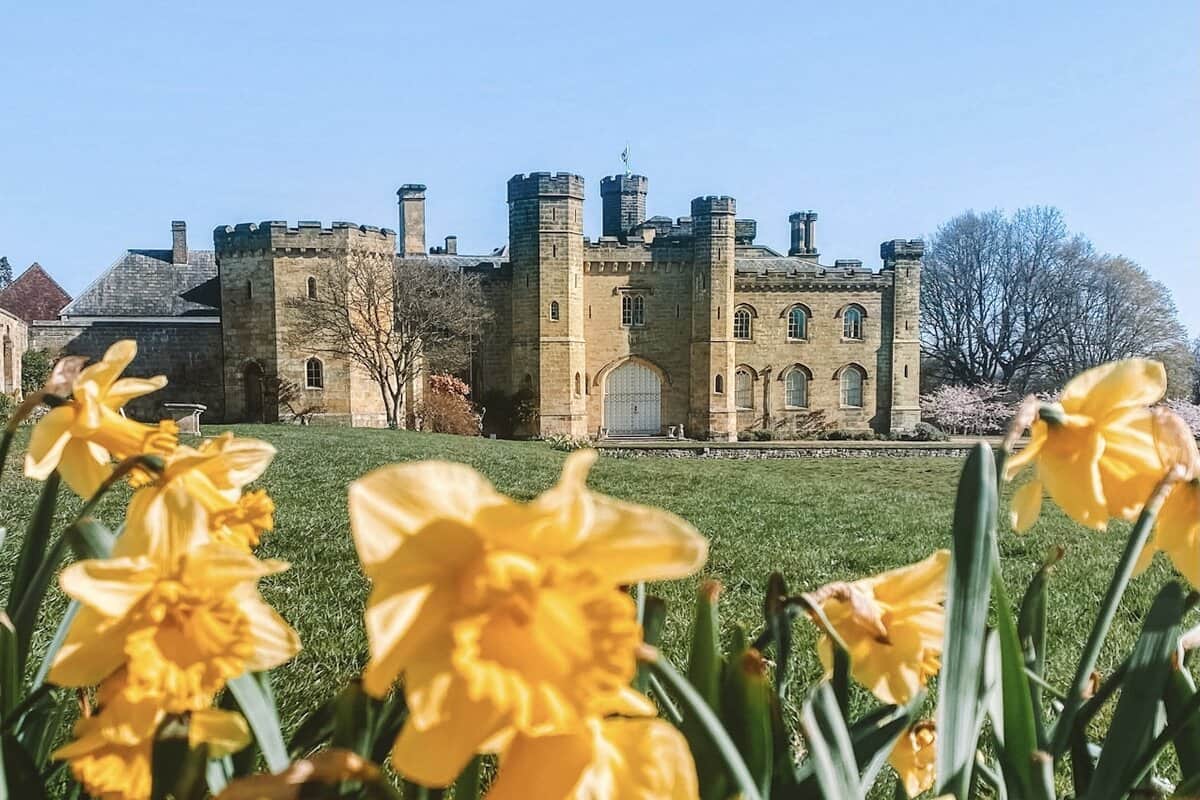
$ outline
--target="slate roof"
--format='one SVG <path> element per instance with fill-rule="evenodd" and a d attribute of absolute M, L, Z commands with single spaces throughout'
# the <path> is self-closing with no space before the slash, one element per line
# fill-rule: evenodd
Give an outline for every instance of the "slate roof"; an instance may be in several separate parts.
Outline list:
<path fill-rule="evenodd" d="M 26 322 L 49 320 L 57 319 L 60 310 L 71 301 L 71 297 L 36 261 L 17 277 L 11 284 L 0 291 L 0 307 Z"/>
<path fill-rule="evenodd" d="M 60 313 L 65 317 L 211 317 L 220 315 L 220 294 L 216 261 L 212 251 L 189 251 L 187 264 L 172 264 L 172 250 L 129 250 Z"/>
<path fill-rule="evenodd" d="M 507 262 L 507 248 L 502 248 L 491 254 L 487 255 L 463 255 L 433 254 L 407 257 L 396 256 L 397 262 L 411 261 L 420 263 L 428 266 L 459 270 L 490 266 L 494 269 L 498 269 L 502 264 Z"/>

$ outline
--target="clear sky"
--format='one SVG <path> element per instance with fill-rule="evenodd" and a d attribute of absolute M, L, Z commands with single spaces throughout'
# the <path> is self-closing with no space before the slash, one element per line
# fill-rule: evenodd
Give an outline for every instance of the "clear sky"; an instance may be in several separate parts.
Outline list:
<path fill-rule="evenodd" d="M 6 3 L 0 33 L 0 247 L 18 271 L 36 259 L 76 293 L 127 248 L 169 248 L 171 219 L 186 219 L 192 248 L 209 249 L 214 226 L 270 219 L 346 220 L 395 228 L 395 189 L 408 181 L 428 184 L 428 242 L 457 233 L 461 252 L 488 252 L 506 239 L 505 181 L 514 173 L 543 169 L 576 171 L 587 178 L 587 235 L 599 235 L 599 178 L 620 171 L 619 153 L 628 141 L 635 170 L 650 177 L 649 214 L 686 215 L 690 198 L 702 194 L 733 194 L 741 216 L 758 218 L 760 241 L 786 250 L 789 211 L 812 208 L 820 212 L 816 238 L 824 260 L 856 257 L 877 268 L 880 240 L 925 235 L 962 210 L 1053 203 L 1102 249 L 1134 258 L 1173 289 L 1187 324 L 1200 333 L 1200 286 L 1196 242 L 1200 224 L 1200 6 L 1195 0 L 1055 2 L 638 2 L 222 2 L 154 4 L 111 2 Z"/>

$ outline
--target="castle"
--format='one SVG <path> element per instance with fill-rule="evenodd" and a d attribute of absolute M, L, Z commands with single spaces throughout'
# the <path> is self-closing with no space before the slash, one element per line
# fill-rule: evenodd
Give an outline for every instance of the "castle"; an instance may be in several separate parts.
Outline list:
<path fill-rule="evenodd" d="M 399 189 L 399 231 L 342 223 L 268 222 L 216 228 L 213 251 L 188 250 L 185 223 L 174 222 L 172 250 L 129 250 L 53 320 L 29 323 L 29 347 L 96 356 L 114 339 L 132 337 L 141 345 L 135 372 L 166 374 L 171 381 L 162 399 L 206 404 L 206 421 L 271 420 L 280 414 L 267 386 L 274 376 L 299 385 L 303 401 L 320 402 L 325 421 L 357 425 L 382 425 L 383 407 L 379 392 L 359 367 L 313 353 L 289 334 L 299 312 L 287 299 L 311 293 L 339 258 L 415 260 L 431 269 L 451 269 L 479 275 L 494 317 L 473 349 L 471 373 L 475 397 L 523 394 L 537 411 L 527 433 L 581 437 L 661 435 L 671 431 L 692 437 L 732 441 L 741 430 L 799 427 L 816 415 L 829 427 L 884 432 L 910 430 L 919 420 L 919 297 L 923 244 L 917 240 L 890 240 L 881 245 L 882 270 L 875 271 L 852 259 L 821 265 L 815 239 L 816 212 L 791 214 L 791 245 L 786 256 L 756 242 L 757 223 L 737 216 L 733 197 L 698 196 L 684 218 L 646 217 L 647 177 L 627 173 L 601 180 L 602 236 L 590 241 L 583 232 L 584 179 L 575 174 L 539 172 L 515 176 L 508 181 L 509 243 L 488 255 L 460 255 L 453 235 L 440 247 L 426 248 L 425 186 L 409 183 Z M 408 387 L 408 408 L 420 408 L 420 380 Z"/>

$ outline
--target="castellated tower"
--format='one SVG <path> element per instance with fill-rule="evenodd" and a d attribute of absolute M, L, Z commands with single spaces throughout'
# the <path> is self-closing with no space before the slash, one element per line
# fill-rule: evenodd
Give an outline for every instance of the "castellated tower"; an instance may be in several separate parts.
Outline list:
<path fill-rule="evenodd" d="M 885 269 L 893 272 L 890 316 L 892 327 L 891 346 L 890 431 L 911 431 L 920 420 L 919 394 L 920 380 L 920 344 L 919 303 L 922 261 L 924 246 L 923 241 L 898 239 L 881 243 L 880 252 Z"/>
<path fill-rule="evenodd" d="M 602 213 L 602 235 L 618 237 L 624 240 L 629 231 L 646 219 L 646 198 L 648 187 L 648 180 L 645 176 L 629 174 L 604 177 L 601 181 Z"/>
<path fill-rule="evenodd" d="M 581 176 L 568 173 L 539 172 L 511 177 L 507 190 L 509 209 L 509 256 L 512 267 L 512 386 L 533 390 L 539 411 L 536 434 L 543 435 L 561 434 L 579 437 L 587 435 L 585 395 L 574 388 L 581 386 L 585 369 L 583 262 L 583 216 L 584 182 Z"/>
<path fill-rule="evenodd" d="M 692 334 L 690 347 L 689 436 L 735 442 L 737 434 L 737 418 L 734 402 L 734 379 L 735 363 L 732 325 L 735 263 L 735 200 L 726 196 L 708 196 L 694 199 L 691 203 L 693 235 L 693 263 Z"/>
<path fill-rule="evenodd" d="M 219 227 L 214 230 L 214 246 L 218 267 L 221 296 L 226 421 L 275 421 L 281 413 L 274 388 L 276 380 L 289 382 L 299 388 L 298 404 L 323 407 L 317 420 L 359 426 L 382 426 L 386 420 L 380 389 L 361 368 L 345 359 L 321 353 L 297 339 L 295 324 L 301 311 L 288 301 L 315 293 L 328 298 L 330 273 L 352 262 L 393 270 L 397 236 L 390 230 L 335 221 L 328 229 L 319 222 L 301 221 L 293 228 L 281 220 Z M 416 403 L 415 386 L 410 388 L 410 398 Z"/>

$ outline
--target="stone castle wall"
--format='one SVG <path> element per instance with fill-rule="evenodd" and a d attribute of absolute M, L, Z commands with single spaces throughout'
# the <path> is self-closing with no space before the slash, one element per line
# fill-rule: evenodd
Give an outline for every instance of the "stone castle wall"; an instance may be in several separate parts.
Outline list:
<path fill-rule="evenodd" d="M 28 347 L 28 327 L 24 321 L 12 314 L 0 309 L 0 393 L 10 395 L 19 395 L 22 388 L 22 358 Z"/>
<path fill-rule="evenodd" d="M 122 339 L 132 339 L 138 344 L 138 354 L 125 373 L 134 376 L 166 375 L 168 382 L 164 389 L 133 401 L 126 407 L 130 416 L 145 420 L 155 420 L 164 417 L 159 405 L 164 402 L 199 403 L 208 407 L 202 418 L 203 423 L 225 421 L 225 398 L 222 378 L 223 348 L 220 324 L 213 322 L 104 322 L 78 323 L 55 321 L 34 323 L 30 328 L 30 348 L 47 350 L 56 355 L 81 355 L 93 360 L 102 357 L 109 346 Z"/>

